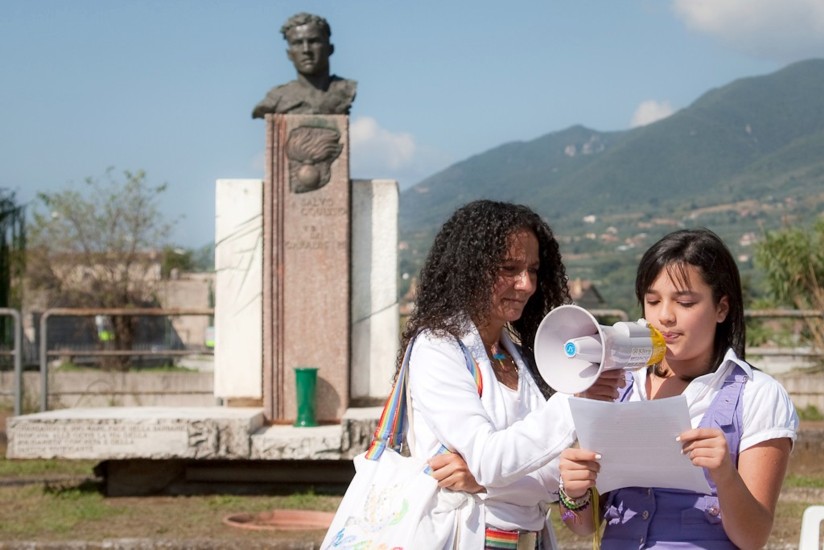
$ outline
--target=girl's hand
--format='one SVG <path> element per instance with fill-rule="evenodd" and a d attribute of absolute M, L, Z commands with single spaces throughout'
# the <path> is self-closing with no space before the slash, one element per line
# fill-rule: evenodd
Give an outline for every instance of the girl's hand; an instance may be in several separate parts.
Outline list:
<path fill-rule="evenodd" d="M 575 396 L 604 401 L 614 401 L 618 396 L 618 388 L 623 388 L 626 384 L 625 370 L 621 369 L 605 370 L 590 388 Z"/>
<path fill-rule="evenodd" d="M 678 438 L 682 445 L 682 453 L 688 456 L 693 465 L 707 469 L 716 484 L 727 476 L 735 474 L 736 469 L 730 458 L 727 441 L 722 431 L 716 428 L 699 428 L 688 430 L 682 433 Z"/>
<path fill-rule="evenodd" d="M 588 450 L 576 448 L 568 448 L 561 452 L 559 466 L 560 474 L 565 493 L 572 498 L 582 497 L 589 489 L 595 487 L 597 475 L 600 470 L 600 465 L 598 461 L 601 457 L 596 453 Z"/>
<path fill-rule="evenodd" d="M 438 482 L 438 486 L 442 488 L 469 493 L 477 493 L 484 492 L 485 488 L 477 483 L 462 457 L 456 453 L 449 452 L 437 455 L 429 459 L 428 463 L 432 470 L 431 474 Z"/>

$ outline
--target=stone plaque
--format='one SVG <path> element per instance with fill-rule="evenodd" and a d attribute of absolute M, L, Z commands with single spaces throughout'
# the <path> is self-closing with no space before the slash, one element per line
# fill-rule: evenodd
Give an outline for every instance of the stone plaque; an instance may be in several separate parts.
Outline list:
<path fill-rule="evenodd" d="M 215 407 L 102 407 L 86 409 L 64 409 L 14 417 L 7 419 L 8 445 L 7 458 L 25 458 L 112 459 L 149 458 L 155 459 L 186 458 L 225 459 L 250 457 L 250 435 L 263 425 L 263 416 L 259 409 Z"/>
<path fill-rule="evenodd" d="M 94 422 L 78 422 L 67 424 L 45 423 L 32 423 L 16 433 L 12 442 L 11 455 L 23 457 L 34 457 L 80 459 L 93 459 L 104 455 L 118 457 L 131 456 L 137 448 L 151 456 L 164 456 L 188 453 L 189 439 L 186 425 L 174 424 L 142 423 L 132 424 L 125 430 L 123 425 L 118 423 L 96 421 Z"/>
<path fill-rule="evenodd" d="M 265 117 L 267 132 L 267 157 L 264 187 L 263 375 L 264 409 L 267 419 L 276 423 L 294 422 L 297 406 L 294 368 L 299 367 L 315 367 L 319 369 L 316 393 L 316 420 L 323 422 L 339 422 L 348 404 L 349 387 L 350 275 L 350 196 L 348 134 L 348 117 L 344 115 L 290 115 L 270 114 Z"/>

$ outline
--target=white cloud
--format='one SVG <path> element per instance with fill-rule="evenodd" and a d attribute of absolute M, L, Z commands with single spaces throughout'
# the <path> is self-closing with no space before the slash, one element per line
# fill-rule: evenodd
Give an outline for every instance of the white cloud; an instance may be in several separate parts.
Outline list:
<path fill-rule="evenodd" d="M 395 133 L 381 127 L 373 117 L 357 117 L 350 124 L 351 177 L 356 178 L 396 179 L 401 187 L 408 187 L 444 168 L 452 161 L 445 153 L 419 145 L 411 134 L 403 132 Z"/>
<path fill-rule="evenodd" d="M 673 0 L 673 7 L 676 14 L 683 19 L 689 28 L 712 35 L 741 52 L 763 58 L 784 62 L 790 62 L 813 57 L 824 57 L 824 1 L 820 0 Z"/>
<path fill-rule="evenodd" d="M 639 105 L 633 115 L 629 126 L 633 128 L 647 125 L 657 121 L 668 117 L 674 113 L 675 111 L 668 101 L 645 100 Z"/>
<path fill-rule="evenodd" d="M 350 145 L 354 162 L 364 162 L 358 158 L 363 153 L 367 155 L 364 159 L 370 159 L 369 164 L 376 159 L 380 159 L 379 163 L 390 169 L 395 170 L 409 163 L 416 153 L 416 145 L 413 137 L 407 133 L 393 133 L 380 127 L 375 119 L 370 117 L 361 117 L 353 120 L 350 129 Z"/>

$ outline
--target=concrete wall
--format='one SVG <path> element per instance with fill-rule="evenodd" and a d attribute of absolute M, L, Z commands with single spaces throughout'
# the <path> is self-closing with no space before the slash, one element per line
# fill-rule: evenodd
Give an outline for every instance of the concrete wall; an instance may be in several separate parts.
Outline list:
<path fill-rule="evenodd" d="M 352 180 L 352 197 L 351 318 L 350 398 L 353 405 L 358 406 L 382 404 L 391 390 L 399 339 L 399 311 L 397 278 L 398 268 L 398 233 L 397 226 L 399 199 L 398 184 L 393 180 Z"/>
<path fill-rule="evenodd" d="M 214 290 L 215 273 L 184 273 L 175 278 L 160 282 L 156 294 L 162 308 L 171 309 L 176 308 L 207 309 L 214 306 L 211 300 Z M 171 318 L 172 326 L 183 343 L 188 347 L 205 347 L 208 327 L 212 325 L 212 319 L 205 315 L 185 315 Z"/>
<path fill-rule="evenodd" d="M 804 373 L 793 372 L 789 373 L 773 375 L 785 388 L 789 393 L 797 409 L 803 409 L 809 406 L 815 407 L 819 412 L 824 413 L 824 374 L 810 374 Z"/>
<path fill-rule="evenodd" d="M 81 372 L 51 373 L 49 380 L 50 409 L 95 407 L 162 406 L 213 406 L 217 403 L 213 393 L 213 372 L 196 372 L 150 373 L 130 372 L 124 373 L 87 371 Z M 24 413 L 39 411 L 40 395 L 40 372 L 24 372 L 22 408 Z M 14 403 L 13 390 L 14 379 L 12 372 L 0 372 L 0 407 L 12 408 Z"/>
<path fill-rule="evenodd" d="M 217 181 L 215 189 L 216 213 L 215 261 L 216 265 L 215 294 L 215 352 L 214 387 L 215 395 L 230 402 L 234 399 L 262 400 L 263 396 L 263 297 L 263 235 L 262 180 L 248 179 L 223 179 Z"/>

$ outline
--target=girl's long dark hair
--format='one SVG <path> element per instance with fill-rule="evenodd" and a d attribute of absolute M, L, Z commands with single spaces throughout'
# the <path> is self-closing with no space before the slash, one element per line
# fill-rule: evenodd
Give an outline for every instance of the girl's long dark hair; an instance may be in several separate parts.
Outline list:
<path fill-rule="evenodd" d="M 522 316 L 508 327 L 514 341 L 518 342 L 538 384 L 546 393 L 546 387 L 534 366 L 534 338 L 539 324 L 552 308 L 570 301 L 565 270 L 557 242 L 548 224 L 527 206 L 479 199 L 458 209 L 442 227 L 436 237 L 420 273 L 415 307 L 402 334 L 398 368 L 407 345 L 413 336 L 423 330 L 429 330 L 441 336 L 450 335 L 460 338 L 465 330 L 467 317 L 477 325 L 485 322 L 491 309 L 492 289 L 509 249 L 509 239 L 517 231 L 526 229 L 534 233 L 539 243 L 539 265 L 537 289 L 524 308 Z"/>

